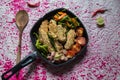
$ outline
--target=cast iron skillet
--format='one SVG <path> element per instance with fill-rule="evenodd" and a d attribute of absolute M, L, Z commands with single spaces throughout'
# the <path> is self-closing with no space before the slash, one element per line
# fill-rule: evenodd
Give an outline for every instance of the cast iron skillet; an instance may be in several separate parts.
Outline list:
<path fill-rule="evenodd" d="M 78 17 L 76 16 L 70 11 L 64 8 L 58 8 L 60 9 L 56 9 L 48 13 L 38 20 L 35 24 L 31 30 L 30 35 L 33 46 L 35 50 L 34 52 L 27 56 L 22 60 L 19 62 L 21 63 L 19 63 L 12 68 L 6 72 L 2 74 L 2 80 L 7 80 L 14 74 L 21 69 L 34 61 L 38 58 L 39 58 L 45 62 L 47 64 L 49 65 L 47 66 L 55 67 L 59 67 L 67 65 L 73 61 L 76 60 L 74 59 L 81 55 L 83 55 L 86 51 L 88 40 L 88 35 L 86 30 L 84 26 L 80 20 L 78 19 L 77 19 L 80 24 L 80 26 L 84 28 L 84 32 L 83 35 L 86 39 L 87 42 L 85 46 L 81 48 L 83 49 L 81 50 L 79 50 L 81 51 L 72 58 L 65 62 L 57 64 L 51 62 L 45 58 L 41 55 L 41 51 L 39 50 L 35 47 L 36 39 L 35 35 L 32 33 L 35 33 L 33 32 L 38 33 L 39 28 L 42 22 L 42 21 L 48 19 L 46 20 L 50 20 L 52 16 L 56 14 L 58 11 L 62 11 L 63 10 L 69 15 L 73 17 Z"/>

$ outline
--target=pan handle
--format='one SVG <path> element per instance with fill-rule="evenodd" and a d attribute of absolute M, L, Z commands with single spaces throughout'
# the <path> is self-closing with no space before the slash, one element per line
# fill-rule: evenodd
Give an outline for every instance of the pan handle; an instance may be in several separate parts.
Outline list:
<path fill-rule="evenodd" d="M 12 68 L 6 72 L 2 74 L 2 80 L 8 80 L 11 76 L 24 67 L 36 60 L 37 56 L 37 52 L 36 51 L 31 54 L 27 56 L 16 65 Z"/>

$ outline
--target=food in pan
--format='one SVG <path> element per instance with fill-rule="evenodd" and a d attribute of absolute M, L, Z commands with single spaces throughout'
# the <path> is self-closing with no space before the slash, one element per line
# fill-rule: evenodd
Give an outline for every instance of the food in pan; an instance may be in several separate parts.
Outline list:
<path fill-rule="evenodd" d="M 51 19 L 42 21 L 42 22 L 39 28 L 38 34 L 36 33 L 34 33 L 36 36 L 37 37 L 36 44 L 35 44 L 37 48 L 38 49 L 42 52 L 41 54 L 47 59 L 52 62 L 55 63 L 63 62 L 68 60 L 74 57 L 82 48 L 86 43 L 86 40 L 84 36 L 83 37 L 84 29 L 83 27 L 80 27 L 80 23 L 78 22 L 76 17 L 73 17 L 69 15 L 65 12 L 63 11 L 59 11 L 61 12 L 57 12 L 54 16 L 51 16 Z"/>

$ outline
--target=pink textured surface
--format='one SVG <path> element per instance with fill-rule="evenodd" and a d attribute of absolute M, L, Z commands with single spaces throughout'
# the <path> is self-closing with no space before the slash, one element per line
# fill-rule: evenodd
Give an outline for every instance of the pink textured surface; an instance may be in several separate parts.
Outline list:
<path fill-rule="evenodd" d="M 36 21 L 46 13 L 52 10 L 57 8 L 64 7 L 70 10 L 76 14 L 83 23 L 88 32 L 89 38 L 88 50 L 84 58 L 78 63 L 70 70 L 65 73 L 62 74 L 58 72 L 58 74 L 53 74 L 46 69 L 45 66 L 42 65 L 40 60 L 39 60 L 35 62 L 31 65 L 27 66 L 20 71 L 20 75 L 18 79 L 14 76 L 9 80 L 62 80 L 120 80 L 120 0 L 40 0 L 40 6 L 35 8 L 31 8 L 27 6 L 27 2 L 31 1 L 35 1 L 37 2 L 39 0 L 2 0 L 0 3 L 0 76 L 4 72 L 8 70 L 15 65 L 16 53 L 17 53 L 18 37 L 19 32 L 15 24 L 15 18 L 14 20 L 15 15 L 18 10 L 24 9 L 28 12 L 30 21 L 29 22 L 23 33 L 22 42 L 22 58 L 23 58 L 31 52 L 33 52 L 31 41 L 29 34 L 32 27 Z M 103 28 L 98 28 L 96 24 L 95 20 L 97 16 L 102 16 L 105 20 L 105 27 Z M 111 9 L 103 14 L 99 14 L 92 18 L 91 17 L 92 12 L 99 8 Z"/>

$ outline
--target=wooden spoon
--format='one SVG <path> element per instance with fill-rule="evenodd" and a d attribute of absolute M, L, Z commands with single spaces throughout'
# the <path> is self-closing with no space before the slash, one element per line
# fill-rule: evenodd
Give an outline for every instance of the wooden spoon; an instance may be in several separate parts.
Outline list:
<path fill-rule="evenodd" d="M 21 45 L 22 35 L 23 31 L 27 24 L 29 20 L 29 18 L 27 12 L 24 10 L 19 10 L 16 15 L 15 20 L 16 18 L 16 24 L 19 30 L 19 37 L 18 50 L 16 62 L 16 64 L 20 62 L 21 58 Z"/>

